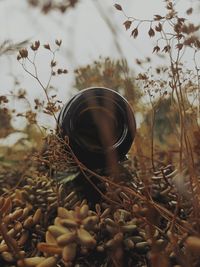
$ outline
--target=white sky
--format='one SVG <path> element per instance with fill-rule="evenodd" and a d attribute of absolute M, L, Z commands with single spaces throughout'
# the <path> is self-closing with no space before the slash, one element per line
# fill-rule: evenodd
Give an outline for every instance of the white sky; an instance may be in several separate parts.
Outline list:
<path fill-rule="evenodd" d="M 26 0 L 0 0 L 0 43 L 8 39 L 18 42 L 28 38 L 32 41 L 39 40 L 43 43 L 53 43 L 55 39 L 63 39 L 63 45 L 58 57 L 61 67 L 65 67 L 69 70 L 69 74 L 57 79 L 54 84 L 59 88 L 59 98 L 65 102 L 69 97 L 70 91 L 74 77 L 73 70 L 74 69 L 89 63 L 99 58 L 99 56 L 117 58 L 121 56 L 115 44 L 112 33 L 101 16 L 101 11 L 107 16 L 116 31 L 116 39 L 124 57 L 127 59 L 131 67 L 137 71 L 141 71 L 135 64 L 135 58 L 145 59 L 144 58 L 151 55 L 154 41 L 149 39 L 146 34 L 139 34 L 137 41 L 130 37 L 130 32 L 126 32 L 123 25 L 125 19 L 122 13 L 116 10 L 113 6 L 116 2 L 122 5 L 127 15 L 143 19 L 152 19 L 154 14 L 165 14 L 164 4 L 164 0 L 120 0 L 116 1 L 112 0 L 81 0 L 75 9 L 72 9 L 63 15 L 58 12 L 53 12 L 47 15 L 43 15 L 37 8 L 29 8 L 27 4 Z M 13 72 L 20 81 L 22 88 L 27 88 L 29 93 L 30 100 L 37 96 L 42 97 L 41 92 L 37 83 L 23 71 L 16 59 L 16 55 L 0 57 L 0 94 L 7 93 L 14 88 L 13 83 L 13 79 L 10 74 Z M 49 58 L 46 51 L 41 52 L 41 57 L 38 58 L 38 66 L 40 73 L 41 79 L 46 80 L 49 72 L 48 65 L 46 62 Z M 177 7 L 180 13 L 185 17 L 185 10 L 190 7 L 193 1 L 184 0 L 177 1 Z M 153 65 L 159 63 L 159 59 L 154 55 Z M 195 19 L 199 19 L 198 11 Z M 51 122 L 46 119 L 47 126 Z M 17 102 L 13 105 L 19 105 Z"/>

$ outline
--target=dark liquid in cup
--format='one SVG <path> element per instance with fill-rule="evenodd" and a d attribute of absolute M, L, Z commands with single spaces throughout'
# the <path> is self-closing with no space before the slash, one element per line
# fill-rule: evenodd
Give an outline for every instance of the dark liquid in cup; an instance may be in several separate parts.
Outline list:
<path fill-rule="evenodd" d="M 135 137 L 136 127 L 134 115 L 127 101 L 120 95 L 111 89 L 103 88 L 90 88 L 80 92 L 71 99 L 63 108 L 58 119 L 59 126 L 62 136 L 68 136 L 71 148 L 78 159 L 87 166 L 91 168 L 101 167 L 105 167 L 109 156 L 115 156 L 118 162 L 119 161 L 124 158 L 130 147 Z"/>

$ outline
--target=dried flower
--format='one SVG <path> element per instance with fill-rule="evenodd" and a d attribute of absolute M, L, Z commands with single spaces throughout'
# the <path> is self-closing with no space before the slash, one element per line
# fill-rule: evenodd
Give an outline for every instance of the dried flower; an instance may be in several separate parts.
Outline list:
<path fill-rule="evenodd" d="M 148 32 L 149 36 L 151 37 L 155 36 L 155 33 L 153 29 L 151 27 Z"/>
<path fill-rule="evenodd" d="M 117 10 L 122 11 L 122 9 L 121 5 L 117 4 L 114 5 L 114 6 Z"/>
<path fill-rule="evenodd" d="M 130 29 L 131 25 L 132 25 L 132 21 L 128 20 L 127 20 L 123 23 L 126 29 L 126 30 Z"/>
<path fill-rule="evenodd" d="M 135 38 L 137 38 L 138 34 L 138 28 L 136 28 L 132 30 L 131 35 L 132 36 Z"/>
<path fill-rule="evenodd" d="M 49 44 L 44 44 L 44 48 L 48 50 L 52 50 L 51 49 Z"/>
<path fill-rule="evenodd" d="M 57 40 L 55 41 L 56 45 L 58 45 L 60 47 L 62 43 L 62 40 Z"/>
<path fill-rule="evenodd" d="M 28 50 L 25 48 L 19 50 L 19 55 L 20 53 L 21 58 L 27 58 L 28 56 Z"/>

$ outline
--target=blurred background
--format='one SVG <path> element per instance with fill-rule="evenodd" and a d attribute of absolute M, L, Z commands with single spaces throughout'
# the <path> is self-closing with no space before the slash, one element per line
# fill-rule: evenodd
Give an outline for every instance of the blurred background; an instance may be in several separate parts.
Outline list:
<path fill-rule="evenodd" d="M 55 39 L 62 39 L 62 48 L 59 54 L 59 62 L 67 67 L 69 71 L 67 78 L 63 81 L 59 81 L 60 92 L 64 92 L 63 96 L 67 98 L 66 91 L 70 91 L 74 76 L 73 70 L 81 66 L 91 63 L 100 57 L 121 58 L 125 58 L 130 66 L 136 71 L 142 71 L 135 63 L 136 58 L 142 59 L 151 56 L 154 42 L 150 40 L 146 34 L 141 33 L 136 40 L 130 37 L 130 32 L 126 32 L 123 24 L 125 17 L 113 7 L 116 1 L 111 0 L 81 0 L 76 2 L 73 7 L 68 8 L 65 12 L 53 8 L 45 11 L 44 5 L 50 1 L 41 1 L 21 0 L 0 0 L 0 23 L 1 27 L 0 42 L 3 43 L 6 39 L 15 43 L 27 40 L 31 43 L 36 40 L 40 40 L 43 43 L 53 43 Z M 0 90 L 6 91 L 12 88 L 13 82 L 10 76 L 15 75 L 24 85 L 30 88 L 29 93 L 34 95 L 38 93 L 34 82 L 26 77 L 22 77 L 24 73 L 13 54 L 9 57 L 6 55 L 0 58 L 1 71 L 0 72 Z M 126 14 L 141 19 L 152 19 L 155 14 L 165 14 L 165 1 L 125 0 L 127 1 L 117 1 L 117 3 L 121 4 Z M 179 0 L 177 3 L 177 8 L 184 17 L 186 11 L 191 5 L 191 1 L 185 0 Z M 45 76 L 48 69 L 44 61 L 45 53 L 38 59 L 40 66 L 41 75 L 45 80 Z M 160 58 L 153 56 L 153 63 L 160 63 Z M 68 1 L 54 1 L 57 2 L 70 2 Z M 194 5 L 198 5 L 195 0 Z M 147 30 L 144 25 L 144 31 Z"/>

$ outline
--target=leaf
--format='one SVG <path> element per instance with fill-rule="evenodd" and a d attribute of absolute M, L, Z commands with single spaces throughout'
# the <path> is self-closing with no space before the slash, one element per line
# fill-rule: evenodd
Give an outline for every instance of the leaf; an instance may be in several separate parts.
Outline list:
<path fill-rule="evenodd" d="M 38 243 L 37 247 L 39 251 L 40 250 L 42 252 L 46 253 L 50 255 L 56 255 L 54 254 L 62 255 L 62 248 L 61 248 L 56 244 L 47 243 L 43 242 L 39 242 L 41 243 Z"/>
<path fill-rule="evenodd" d="M 114 5 L 114 6 L 118 11 L 122 11 L 122 9 L 121 5 L 117 4 Z"/>
<path fill-rule="evenodd" d="M 76 232 L 69 232 L 71 233 L 64 234 L 58 237 L 57 240 L 58 245 L 62 247 L 63 246 L 65 246 L 75 241 L 76 239 Z"/>
<path fill-rule="evenodd" d="M 37 265 L 39 267 L 53 267 L 57 265 L 56 262 L 57 264 L 57 258 L 53 256 L 52 257 L 48 257 L 42 262 Z"/>
<path fill-rule="evenodd" d="M 131 36 L 134 36 L 132 37 L 137 38 L 138 34 L 138 29 L 136 28 L 131 32 Z"/>
<path fill-rule="evenodd" d="M 46 257 L 38 257 L 34 256 L 36 257 L 26 258 L 22 260 L 19 260 L 18 262 L 18 266 L 34 266 L 38 265 L 42 262 L 44 262 L 45 258 Z"/>
<path fill-rule="evenodd" d="M 82 219 L 85 219 L 86 218 L 88 214 L 89 208 L 87 204 L 84 204 L 80 209 L 79 213 L 79 217 Z"/>
<path fill-rule="evenodd" d="M 56 238 L 48 231 L 47 230 L 45 235 L 46 243 L 50 243 L 54 244 L 58 243 L 56 241 Z"/>
<path fill-rule="evenodd" d="M 74 243 L 73 243 L 69 245 L 68 245 L 63 248 L 62 258 L 63 258 L 65 262 L 69 262 L 73 261 L 76 255 L 76 246 L 78 246 Z"/>
<path fill-rule="evenodd" d="M 81 228 L 77 230 L 78 237 L 81 244 L 88 247 L 91 247 L 96 245 L 96 241 L 89 232 L 82 228 Z"/>
<path fill-rule="evenodd" d="M 162 30 L 162 24 L 161 23 L 157 23 L 159 24 L 155 26 L 155 29 L 157 32 L 161 32 Z"/>
<path fill-rule="evenodd" d="M 57 237 L 63 234 L 69 233 L 69 230 L 67 228 L 60 226 L 54 225 L 52 225 L 48 227 L 48 231 L 52 234 L 54 238 L 58 238 Z"/>
<path fill-rule="evenodd" d="M 133 21 L 128 20 L 124 22 L 123 25 L 125 26 L 126 30 L 130 29 L 132 22 Z"/>
<path fill-rule="evenodd" d="M 148 32 L 149 36 L 151 37 L 155 36 L 155 33 L 153 29 L 154 28 L 150 28 Z"/>
<path fill-rule="evenodd" d="M 58 207 L 58 217 L 62 219 L 73 219 L 73 217 L 72 213 L 68 210 L 62 207 Z"/>

